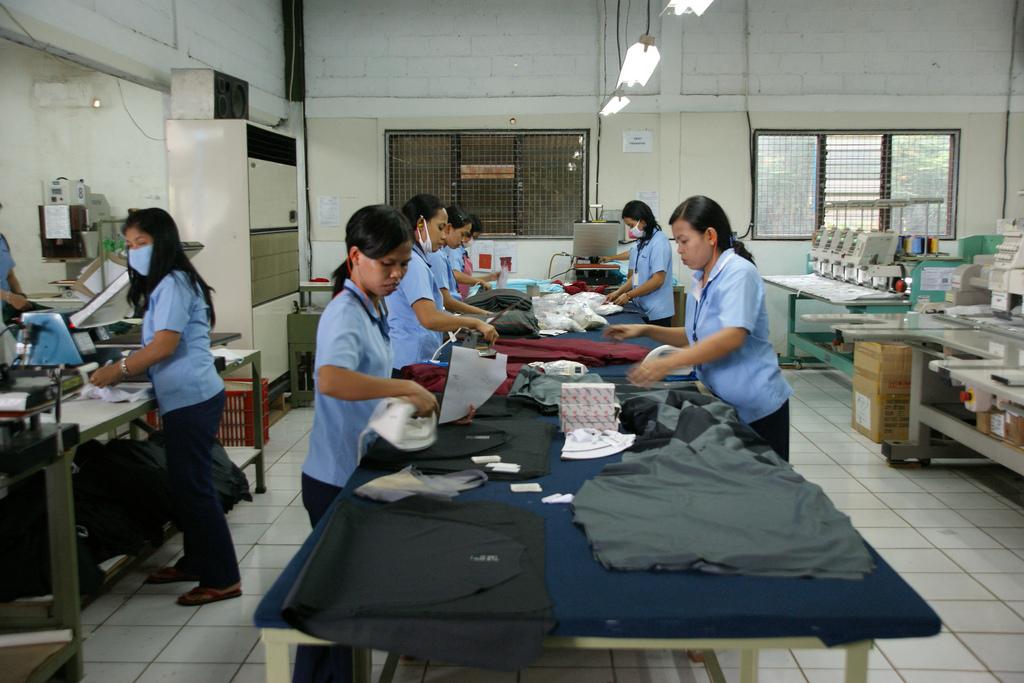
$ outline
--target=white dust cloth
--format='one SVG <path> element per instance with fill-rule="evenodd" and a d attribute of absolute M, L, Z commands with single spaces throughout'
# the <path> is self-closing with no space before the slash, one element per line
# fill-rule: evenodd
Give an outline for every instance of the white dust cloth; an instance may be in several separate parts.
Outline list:
<path fill-rule="evenodd" d="M 90 384 L 85 384 L 78 395 L 83 399 L 98 399 L 107 402 L 135 402 L 152 399 L 154 395 L 151 385 L 128 390 L 110 386 L 100 388 Z"/>
<path fill-rule="evenodd" d="M 224 357 L 226 365 L 232 365 L 242 362 L 243 357 L 224 347 L 211 348 L 211 353 L 216 357 Z"/>
<path fill-rule="evenodd" d="M 580 428 L 567 433 L 561 455 L 561 460 L 574 460 L 593 459 L 605 457 L 624 451 L 634 443 L 636 437 L 632 434 L 622 434 L 616 431 L 608 430 L 599 431 L 592 428 Z"/>

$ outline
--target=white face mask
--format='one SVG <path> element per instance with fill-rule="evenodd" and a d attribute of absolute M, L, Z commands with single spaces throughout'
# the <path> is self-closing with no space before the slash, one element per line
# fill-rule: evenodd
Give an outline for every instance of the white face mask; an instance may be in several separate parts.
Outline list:
<path fill-rule="evenodd" d="M 629 236 L 634 239 L 639 239 L 644 235 L 644 231 L 639 222 L 629 229 Z"/>
<path fill-rule="evenodd" d="M 423 230 L 426 236 L 425 240 L 418 240 L 421 247 L 427 255 L 428 254 L 432 253 L 432 244 L 428 225 L 426 220 L 421 215 L 420 218 L 423 222 Z"/>

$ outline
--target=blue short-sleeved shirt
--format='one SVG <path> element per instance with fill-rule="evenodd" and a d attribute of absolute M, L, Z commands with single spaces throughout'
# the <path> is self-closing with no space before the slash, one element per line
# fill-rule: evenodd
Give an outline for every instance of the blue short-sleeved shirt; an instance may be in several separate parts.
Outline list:
<path fill-rule="evenodd" d="M 412 304 L 421 299 L 431 300 L 438 310 L 443 310 L 443 299 L 439 288 L 421 248 L 417 245 L 413 249 L 412 255 L 407 272 L 396 290 L 387 298 L 388 320 L 394 357 L 394 368 L 399 369 L 405 366 L 428 361 L 442 342 L 442 334 L 423 327 L 412 308 Z"/>
<path fill-rule="evenodd" d="M 16 265 L 8 244 L 6 238 L 0 235 L 0 290 L 7 291 L 11 291 L 7 278 L 9 273 Z"/>
<path fill-rule="evenodd" d="M 792 389 L 782 376 L 775 353 L 769 339 L 769 324 L 765 301 L 764 284 L 754 264 L 729 249 L 719 257 L 703 293 L 699 284 L 704 271 L 693 272 L 694 282 L 687 294 L 685 322 L 686 332 L 691 343 L 707 337 L 723 328 L 734 327 L 746 329 L 748 333 L 741 347 L 723 358 L 696 366 L 697 376 L 715 395 L 734 406 L 740 418 L 748 424 L 772 414 L 782 406 L 792 393 Z"/>
<path fill-rule="evenodd" d="M 157 332 L 167 330 L 180 333 L 179 343 L 171 356 L 147 369 L 147 373 L 153 385 L 160 415 L 176 409 L 200 403 L 213 397 L 224 389 L 224 384 L 214 367 L 214 358 L 210 351 L 210 339 L 209 308 L 198 285 L 191 285 L 184 271 L 174 270 L 164 276 L 150 294 L 143 321 L 142 340 L 144 345 L 151 343 Z"/>
<path fill-rule="evenodd" d="M 457 284 L 454 278 L 452 267 L 446 252 L 447 246 L 442 246 L 439 250 L 428 255 L 428 262 L 440 288 L 448 289 L 451 296 L 461 301 L 461 296 L 458 290 Z"/>
<path fill-rule="evenodd" d="M 345 280 L 344 288 L 326 307 L 318 323 L 315 365 L 315 381 L 314 419 L 310 437 L 308 454 L 302 466 L 303 473 L 319 481 L 343 488 L 358 464 L 360 436 L 380 399 L 360 401 L 346 401 L 321 394 L 318 371 L 325 366 L 334 366 L 377 377 L 386 378 L 391 376 L 393 355 L 388 336 L 388 325 L 352 280 Z"/>
<path fill-rule="evenodd" d="M 675 311 L 673 298 L 672 255 L 672 246 L 664 232 L 658 229 L 642 248 L 638 240 L 630 247 L 629 267 L 634 273 L 635 288 L 644 284 L 658 272 L 665 272 L 665 280 L 659 288 L 648 294 L 638 297 L 634 301 L 648 320 L 658 320 L 672 316 Z"/>

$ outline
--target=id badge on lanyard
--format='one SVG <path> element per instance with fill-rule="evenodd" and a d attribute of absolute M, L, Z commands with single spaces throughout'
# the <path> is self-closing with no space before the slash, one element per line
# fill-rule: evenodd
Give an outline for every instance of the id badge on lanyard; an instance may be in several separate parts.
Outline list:
<path fill-rule="evenodd" d="M 691 336 L 693 343 L 698 342 L 697 331 L 698 321 L 701 312 L 705 304 L 708 293 L 712 284 L 718 277 L 728 261 L 734 254 L 730 254 L 720 265 L 717 272 L 711 277 L 701 290 L 699 298 L 697 299 L 693 319 L 693 328 Z"/>

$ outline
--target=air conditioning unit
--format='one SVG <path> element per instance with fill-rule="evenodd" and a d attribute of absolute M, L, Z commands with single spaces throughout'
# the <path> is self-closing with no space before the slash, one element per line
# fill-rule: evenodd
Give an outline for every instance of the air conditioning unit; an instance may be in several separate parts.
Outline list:
<path fill-rule="evenodd" d="M 248 119 L 248 82 L 211 69 L 172 69 L 171 80 L 171 118 L 181 120 L 242 119 Z"/>

